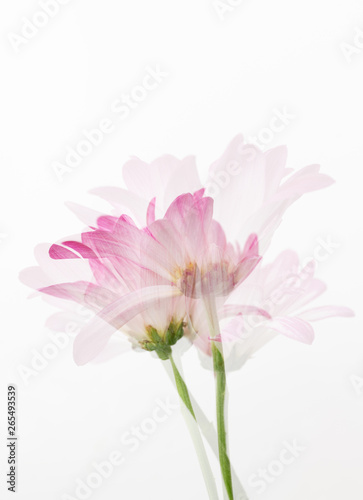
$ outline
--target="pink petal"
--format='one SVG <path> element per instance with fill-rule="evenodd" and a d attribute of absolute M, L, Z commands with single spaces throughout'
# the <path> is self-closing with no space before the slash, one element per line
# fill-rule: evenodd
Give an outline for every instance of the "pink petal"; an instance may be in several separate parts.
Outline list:
<path fill-rule="evenodd" d="M 157 201 L 157 214 L 163 215 L 166 207 L 178 196 L 184 193 L 194 192 L 202 187 L 201 186 L 194 157 L 190 156 L 180 160 L 170 155 L 164 155 L 149 164 L 135 157 L 125 164 L 123 168 L 123 176 L 128 189 L 140 195 L 148 201 L 155 197 Z"/>
<path fill-rule="evenodd" d="M 239 262 L 236 271 L 235 275 L 235 279 L 236 283 L 239 283 L 246 279 L 252 272 L 256 267 L 258 265 L 262 258 L 261 256 L 257 256 L 255 257 L 251 257 L 243 259 Z"/>
<path fill-rule="evenodd" d="M 226 343 L 224 342 L 232 342 L 239 339 L 239 336 L 235 333 L 230 332 L 226 331 L 223 331 L 222 333 L 213 338 L 212 337 L 208 337 L 208 340 L 213 341 Z"/>
<path fill-rule="evenodd" d="M 258 256 L 258 238 L 256 234 L 251 234 L 248 238 L 245 244 L 242 254 L 242 258 L 249 258 Z"/>
<path fill-rule="evenodd" d="M 125 286 L 120 274 L 119 275 L 117 271 L 117 267 L 113 266 L 111 261 L 108 259 L 91 259 L 89 263 L 94 278 L 98 285 L 111 290 L 117 293 L 123 291 L 122 296 L 129 289 Z"/>
<path fill-rule="evenodd" d="M 279 146 L 265 152 L 266 166 L 266 190 L 265 199 L 277 191 L 282 179 L 286 173 L 287 150 L 286 146 Z"/>
<path fill-rule="evenodd" d="M 106 345 L 116 329 L 119 329 L 139 313 L 152 306 L 158 304 L 161 299 L 167 299 L 181 294 L 176 287 L 168 286 L 161 286 L 159 287 L 148 287 L 126 295 L 115 301 L 100 312 L 77 336 L 74 343 L 74 356 L 75 362 L 79 365 L 83 365 L 95 358 L 98 354 Z"/>
<path fill-rule="evenodd" d="M 175 269 L 175 257 L 168 251 L 163 250 L 159 242 L 155 240 L 151 233 L 146 231 L 141 230 L 129 224 L 120 218 L 115 228 L 116 246 L 112 248 L 115 254 L 128 259 L 152 271 L 166 279 L 170 278 L 170 270 Z M 154 227 L 151 224 L 150 228 Z"/>
<path fill-rule="evenodd" d="M 222 227 L 217 221 L 213 220 L 212 219 L 210 226 L 208 234 L 208 239 L 210 244 L 215 244 L 222 252 L 226 249 L 227 243 L 226 236 Z"/>
<path fill-rule="evenodd" d="M 63 247 L 57 244 L 54 244 L 50 247 L 49 252 L 49 256 L 53 259 L 71 259 L 80 258 L 78 255 Z"/>
<path fill-rule="evenodd" d="M 117 217 L 102 215 L 97 219 L 97 226 L 101 229 L 112 232 L 113 231 L 118 219 Z"/>
<path fill-rule="evenodd" d="M 270 321 L 265 325 L 285 336 L 303 343 L 310 344 L 314 341 L 314 331 L 310 324 L 303 320 L 299 318 L 295 317 L 276 317 L 271 321 Z"/>
<path fill-rule="evenodd" d="M 173 223 L 176 232 L 188 255 L 188 252 L 193 260 L 197 260 L 199 256 L 203 255 L 208 248 L 208 233 L 210 225 L 212 221 L 213 209 L 213 199 L 209 197 L 201 197 L 202 192 L 198 192 L 193 195 L 189 193 L 179 196 L 169 207 L 166 213 L 165 218 Z"/>
<path fill-rule="evenodd" d="M 170 278 L 169 269 L 166 267 L 168 264 L 161 249 L 160 244 L 145 232 L 128 224 L 122 220 L 118 220 L 114 233 L 99 230 L 82 234 L 82 239 L 85 244 L 93 249 L 100 258 L 112 259 L 112 263 L 120 273 L 122 277 L 127 270 L 128 262 L 129 261 L 144 268 L 152 271 L 166 279 Z M 171 258 L 173 256 L 166 254 Z"/>
<path fill-rule="evenodd" d="M 145 199 L 149 200 L 155 196 L 159 197 L 169 179 L 172 177 L 182 161 L 171 155 L 166 154 L 158 158 L 149 164 L 136 157 L 132 157 L 129 161 L 124 164 L 123 169 L 123 178 L 129 190 L 135 193 L 140 193 Z"/>
<path fill-rule="evenodd" d="M 148 206 L 147 213 L 147 224 L 148 226 L 154 222 L 155 220 L 155 210 L 156 198 L 154 197 L 150 202 Z"/>
<path fill-rule="evenodd" d="M 188 156 L 182 160 L 169 179 L 163 191 L 165 209 L 178 195 L 185 193 L 192 193 L 199 192 L 203 196 L 205 188 L 201 189 L 201 184 L 194 156 Z"/>
<path fill-rule="evenodd" d="M 194 203 L 191 209 L 184 219 L 184 228 L 185 234 L 182 230 L 181 236 L 185 235 L 186 239 L 185 243 L 188 250 L 194 258 L 196 260 L 198 260 L 198 256 L 203 255 L 208 249 L 208 235 L 213 213 L 213 202 L 212 198 L 201 198 Z"/>
<path fill-rule="evenodd" d="M 315 321 L 327 318 L 334 317 L 351 317 L 355 316 L 354 311 L 349 308 L 345 307 L 337 306 L 324 306 L 322 307 L 318 307 L 307 310 L 298 314 L 300 318 L 306 321 Z"/>
<path fill-rule="evenodd" d="M 288 178 L 280 188 L 277 196 L 278 198 L 283 197 L 301 196 L 302 194 L 324 188 L 332 185 L 335 181 L 327 175 L 319 173 L 320 165 L 311 165 L 301 169 Z"/>
<path fill-rule="evenodd" d="M 253 145 L 244 144 L 243 137 L 239 135 L 233 139 L 221 157 L 210 166 L 206 193 L 215 199 L 215 217 L 223 226 L 228 238 L 232 240 L 236 239 L 241 227 L 259 208 L 264 202 L 266 186 L 266 159 L 262 152 Z M 256 226 L 252 226 L 252 232 L 256 230 Z"/>
<path fill-rule="evenodd" d="M 74 311 L 60 311 L 55 313 L 48 317 L 45 323 L 46 327 L 54 331 L 69 333 L 77 333 L 77 328 L 86 323 L 87 318 L 89 320 L 90 316 L 81 315 Z M 89 315 L 94 314 L 89 311 L 87 311 Z M 70 329 L 70 332 L 67 330 Z"/>
<path fill-rule="evenodd" d="M 233 316 L 240 315 L 259 315 L 264 317 L 270 319 L 271 317 L 269 313 L 263 309 L 258 307 L 246 305 L 234 305 L 230 304 L 232 305 L 227 305 L 223 307 L 219 310 L 218 314 L 221 319 Z"/>
<path fill-rule="evenodd" d="M 159 219 L 150 225 L 149 229 L 154 238 L 162 245 L 166 253 L 170 253 L 173 257 L 176 264 L 182 265 L 184 262 L 184 251 L 183 245 L 176 230 L 172 222 L 166 219 Z"/>
<path fill-rule="evenodd" d="M 82 243 L 75 241 L 64 241 L 63 244 L 64 245 L 74 250 L 79 253 L 82 257 L 88 259 L 92 259 L 97 258 L 96 254 L 87 246 Z"/>
<path fill-rule="evenodd" d="M 263 267 L 264 281 L 274 283 L 282 283 L 291 275 L 297 275 L 299 268 L 299 258 L 297 253 L 291 250 L 286 250 L 281 252 L 273 262 Z"/>
<path fill-rule="evenodd" d="M 321 280 L 315 279 L 311 279 L 306 282 L 306 284 L 303 280 L 300 287 L 296 289 L 296 287 L 292 287 L 292 292 L 296 291 L 299 294 L 291 293 L 290 296 L 290 300 L 287 299 L 287 303 L 284 304 L 284 313 L 288 312 L 289 313 L 299 310 L 307 304 L 311 302 L 324 293 L 327 287 Z"/>
<path fill-rule="evenodd" d="M 99 188 L 91 189 L 90 193 L 98 196 L 104 199 L 113 205 L 117 210 L 118 214 L 123 213 L 134 216 L 140 224 L 144 224 L 147 207 L 150 198 L 146 200 L 140 197 L 140 196 L 125 189 L 114 187 L 103 187 Z"/>
<path fill-rule="evenodd" d="M 36 289 L 47 286 L 50 281 L 49 276 L 40 268 L 42 267 L 33 266 L 20 271 L 19 276 L 20 281 L 24 284 L 32 288 Z"/>
<path fill-rule="evenodd" d="M 194 201 L 194 197 L 191 193 L 187 193 L 179 196 L 171 203 L 166 212 L 165 217 L 166 219 L 170 220 L 178 227 L 182 226 L 184 222 L 184 218 L 190 210 L 193 205 Z"/>
<path fill-rule="evenodd" d="M 97 219 L 102 215 L 100 212 L 93 210 L 73 202 L 65 202 L 66 206 L 77 216 L 79 220 L 91 228 L 95 228 L 97 223 Z"/>
<path fill-rule="evenodd" d="M 117 297 L 117 295 L 107 289 L 91 283 L 82 281 L 78 281 L 76 282 L 64 283 L 53 285 L 39 289 L 39 291 L 62 299 L 71 300 L 75 302 L 89 306 L 94 309 L 98 310 L 115 301 Z"/>

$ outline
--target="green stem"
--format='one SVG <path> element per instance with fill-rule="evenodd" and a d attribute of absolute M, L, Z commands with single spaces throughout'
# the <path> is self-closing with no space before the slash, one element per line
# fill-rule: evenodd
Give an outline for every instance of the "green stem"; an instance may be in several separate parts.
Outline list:
<path fill-rule="evenodd" d="M 169 357 L 173 371 L 177 390 L 181 399 L 184 404 L 182 407 L 182 413 L 189 430 L 196 451 L 203 476 L 210 500 L 218 500 L 218 496 L 214 478 L 208 459 L 202 438 L 199 430 L 187 387 L 177 367 L 171 353 Z"/>
<path fill-rule="evenodd" d="M 225 415 L 226 383 L 226 376 L 223 352 L 223 344 L 220 340 L 217 345 L 213 339 L 220 336 L 219 322 L 216 308 L 215 297 L 209 294 L 204 300 L 206 310 L 209 324 L 212 347 L 213 363 L 216 387 L 216 405 L 217 427 L 219 455 L 220 466 L 222 475 L 229 500 L 234 500 L 232 480 L 231 467 L 230 461 L 228 455 L 228 450 L 226 426 Z"/>
<path fill-rule="evenodd" d="M 193 417 L 195 421 L 196 419 L 192 405 L 187 387 L 183 379 L 180 374 L 172 356 L 171 354 L 169 358 L 173 369 L 173 371 L 177 389 L 180 397 L 191 414 Z"/>
<path fill-rule="evenodd" d="M 209 421 L 202 409 L 197 402 L 189 390 L 189 395 L 192 406 L 196 415 L 197 421 L 203 435 L 209 444 L 213 452 L 218 459 L 219 457 L 218 440 L 216 431 L 212 422 Z M 234 485 L 235 492 L 238 500 L 248 500 L 247 495 L 236 473 L 233 468 L 233 466 L 231 463 L 232 484 Z M 173 375 L 166 364 L 163 364 L 170 379 L 175 382 Z"/>
<path fill-rule="evenodd" d="M 228 496 L 230 500 L 234 498 L 233 493 L 231 469 L 230 461 L 228 456 L 227 443 L 227 438 L 225 422 L 225 405 L 226 383 L 226 378 L 224 360 L 222 354 L 213 342 L 212 347 L 214 371 L 216 379 L 216 403 L 217 425 L 219 452 L 219 457 L 221 470 Z"/>

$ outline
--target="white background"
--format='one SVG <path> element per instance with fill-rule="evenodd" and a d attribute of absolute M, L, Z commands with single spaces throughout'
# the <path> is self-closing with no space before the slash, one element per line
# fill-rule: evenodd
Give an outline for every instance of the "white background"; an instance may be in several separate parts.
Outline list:
<path fill-rule="evenodd" d="M 269 145 L 288 144 L 290 168 L 298 168 L 311 163 L 321 163 L 323 171 L 337 180 L 335 186 L 304 197 L 288 212 L 266 259 L 287 247 L 295 248 L 303 259 L 311 255 L 319 237 L 329 236 L 340 245 L 318 269 L 318 275 L 329 284 L 323 303 L 347 305 L 356 311 L 356 319 L 331 319 L 316 325 L 316 341 L 310 348 L 281 338 L 260 352 L 244 369 L 229 376 L 231 458 L 252 500 L 361 500 L 363 493 L 363 389 L 353 385 L 363 377 L 363 347 L 361 315 L 362 249 L 362 200 L 363 34 L 357 37 L 357 28 L 363 30 L 363 3 L 351 0 L 244 0 L 220 17 L 212 0 L 156 1 L 72 0 L 59 7 L 59 12 L 16 50 L 8 38 L 9 33 L 20 35 L 27 18 L 31 21 L 41 8 L 33 0 L 2 1 L 1 6 L 1 150 L 0 224 L 1 306 L 1 431 L 6 430 L 5 404 L 7 383 L 18 385 L 18 498 L 22 500 L 62 500 L 75 494 L 76 481 L 95 471 L 91 463 L 105 461 L 113 450 L 124 450 L 125 462 L 89 498 L 110 500 L 207 498 L 189 438 L 178 409 L 133 453 L 120 442 L 122 434 L 152 415 L 158 399 L 177 399 L 160 363 L 149 356 L 129 352 L 106 363 L 77 368 L 72 359 L 71 344 L 26 384 L 19 374 L 19 365 L 31 366 L 32 356 L 49 342 L 49 333 L 43 324 L 53 309 L 38 299 L 28 300 L 29 290 L 17 280 L 20 269 L 36 264 L 32 251 L 39 242 L 52 242 L 84 228 L 63 203 L 70 200 L 97 208 L 107 207 L 86 191 L 97 186 L 122 184 L 121 167 L 131 154 L 149 160 L 168 152 L 180 157 L 195 153 L 203 179 L 208 166 L 238 132 L 252 137 L 268 126 L 276 110 L 286 109 L 293 117 L 282 131 L 274 134 Z M 116 129 L 60 182 L 52 167 L 54 161 L 64 162 L 67 146 L 75 147 L 82 138 L 82 130 L 96 128 L 101 118 L 113 118 Z M 142 81 L 147 66 L 158 66 L 169 75 L 123 121 L 111 114 L 111 104 Z M 305 450 L 261 493 L 248 482 L 249 478 L 277 458 L 285 445 L 295 439 Z M 185 356 L 185 371 L 194 393 L 212 417 L 213 376 L 201 368 L 193 350 Z M 7 469 L 5 433 L 1 441 L 1 497 L 9 498 L 3 474 Z M 217 464 L 213 462 L 214 469 L 219 483 Z"/>

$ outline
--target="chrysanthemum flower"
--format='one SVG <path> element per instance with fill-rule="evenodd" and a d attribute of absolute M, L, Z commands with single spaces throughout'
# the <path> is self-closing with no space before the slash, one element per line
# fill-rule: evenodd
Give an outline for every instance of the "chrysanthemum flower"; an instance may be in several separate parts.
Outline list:
<path fill-rule="evenodd" d="M 52 285 L 40 288 L 41 292 L 65 299 L 74 300 L 92 308 L 97 314 L 97 320 L 80 334 L 75 341 L 75 359 L 82 364 L 95 357 L 104 346 L 112 334 L 112 329 L 105 326 L 105 322 L 114 329 L 118 330 L 138 315 L 153 308 L 158 314 L 158 320 L 165 322 L 167 318 L 179 325 L 191 316 L 191 300 L 209 295 L 226 296 L 248 276 L 259 261 L 257 238 L 253 234 L 247 241 L 243 250 L 227 242 L 221 226 L 212 218 L 213 200 L 203 196 L 203 192 L 182 195 L 172 202 L 163 219 L 153 221 L 146 227 L 139 229 L 128 216 L 118 218 L 99 217 L 98 228 L 82 234 L 79 240 L 67 240 L 51 246 L 49 254 L 52 259 L 59 260 L 87 259 L 94 276 L 94 281 L 79 281 Z M 138 341 L 145 349 L 154 350 L 147 341 L 156 324 L 145 322 L 144 337 Z M 164 307 L 171 304 L 170 298 L 178 298 L 185 309 L 176 316 Z M 164 334 L 170 325 L 164 325 Z"/>
<path fill-rule="evenodd" d="M 239 368 L 262 347 L 280 334 L 291 339 L 310 345 L 314 339 L 313 322 L 331 317 L 349 317 L 354 315 L 353 311 L 347 307 L 337 306 L 324 306 L 310 307 L 310 303 L 323 294 L 327 286 L 320 280 L 314 277 L 316 265 L 312 260 L 302 268 L 296 253 L 290 250 L 282 252 L 271 264 L 257 266 L 255 270 L 231 295 L 226 303 L 220 304 L 219 309 L 219 316 L 222 322 L 221 335 L 219 340 L 224 342 L 224 351 L 227 368 L 232 370 Z M 212 366 L 208 359 L 211 355 L 211 345 L 207 321 L 202 314 L 194 315 L 193 325 L 196 330 L 196 336 L 193 343 L 208 357 L 201 356 L 204 366 Z M 242 313 L 247 312 L 251 307 L 250 316 Z M 253 311 L 259 310 L 263 313 L 257 314 Z M 240 304 L 245 304 L 242 311 Z"/>
<path fill-rule="evenodd" d="M 74 359 L 80 366 L 94 359 L 105 347 L 115 331 L 123 331 L 137 347 L 155 353 L 163 360 L 170 360 L 181 399 L 195 420 L 195 415 L 186 386 L 172 357 L 172 348 L 185 334 L 205 353 L 213 358 L 216 387 L 216 406 L 219 460 L 225 487 L 230 500 L 234 498 L 231 467 L 229 459 L 224 410 L 226 390 L 224 348 L 229 358 L 241 364 L 259 348 L 279 333 L 310 344 L 314 335 L 309 321 L 333 315 L 352 315 L 349 309 L 325 307 L 298 312 L 299 308 L 323 291 L 321 282 L 314 279 L 312 271 L 304 270 L 304 281 L 295 289 L 283 290 L 280 301 L 271 303 L 267 300 L 280 288 L 284 276 L 296 271 L 297 265 L 295 254 L 285 253 L 269 266 L 256 268 L 287 208 L 303 194 L 330 185 L 332 180 L 319 172 L 319 166 L 313 165 L 294 173 L 286 167 L 286 148 L 277 148 L 263 153 L 253 146 L 244 144 L 241 136 L 237 136 L 218 160 L 210 166 L 205 187 L 201 185 L 193 157 L 180 160 L 170 156 L 159 158 L 149 165 L 133 157 L 124 167 L 124 179 L 128 189 L 102 188 L 93 191 L 111 202 L 113 210 L 109 216 L 75 205 L 70 206 L 90 228 L 77 237 L 64 239 L 50 247 L 48 256 L 61 272 L 55 281 L 48 280 L 49 259 L 40 262 L 40 268 L 27 270 L 22 277 L 35 288 L 49 297 L 75 302 L 93 311 L 94 319 L 81 330 L 74 341 Z M 214 481 L 200 437 L 194 433 L 201 465 L 210 497 L 217 498 Z"/>
<path fill-rule="evenodd" d="M 233 290 L 248 277 L 261 258 L 258 249 L 261 237 L 266 246 L 287 207 L 306 191 L 320 188 L 332 183 L 329 178 L 318 173 L 318 167 L 309 167 L 293 175 L 281 185 L 282 180 L 290 171 L 285 168 L 286 153 L 283 147 L 263 153 L 252 146 L 243 144 L 242 138 L 237 136 L 222 157 L 211 166 L 206 188 L 212 196 L 204 196 L 193 157 L 179 160 L 167 155 L 149 165 L 134 158 L 124 166 L 124 179 L 130 191 L 115 188 L 102 188 L 94 192 L 110 200 L 114 207 L 113 214 L 106 216 L 79 206 L 71 205 L 83 221 L 87 221 L 91 229 L 76 239 L 68 239 L 50 247 L 49 255 L 54 260 L 68 263 L 69 270 L 76 269 L 75 260 L 81 261 L 82 273 L 77 272 L 69 283 L 58 280 L 49 286 L 36 287 L 46 294 L 80 303 L 96 312 L 96 319 L 81 332 L 75 343 L 75 359 L 81 364 L 93 359 L 105 346 L 115 330 L 119 330 L 146 310 L 161 308 L 161 314 L 165 313 L 164 302 L 182 295 L 187 298 L 183 302 L 184 311 L 176 321 L 191 321 L 191 300 L 212 295 L 224 301 Z M 83 277 L 84 265 L 88 265 L 92 277 L 77 279 L 80 273 Z M 140 338 L 140 330 L 134 337 Z M 232 238 L 227 240 L 226 231 Z M 49 265 L 42 261 L 41 267 Z"/>
<path fill-rule="evenodd" d="M 321 173 L 319 165 L 311 165 L 296 171 L 286 167 L 287 157 L 287 147 L 281 146 L 263 152 L 253 145 L 245 143 L 242 136 L 238 135 L 231 142 L 221 157 L 210 165 L 205 183 L 201 183 L 194 156 L 189 156 L 182 160 L 169 155 L 165 155 L 148 164 L 134 156 L 123 166 L 123 176 L 127 189 L 108 187 L 93 189 L 92 193 L 103 198 L 113 206 L 115 215 L 127 214 L 141 227 L 150 222 L 149 214 L 154 213 L 157 220 L 163 218 L 172 201 L 182 194 L 196 192 L 204 187 L 205 195 L 213 199 L 213 218 L 220 223 L 229 242 L 243 245 L 251 233 L 258 236 L 261 255 L 265 252 L 287 209 L 304 194 L 327 187 L 334 182 L 329 176 Z M 74 204 L 70 206 L 85 223 L 92 225 L 97 214 Z"/>

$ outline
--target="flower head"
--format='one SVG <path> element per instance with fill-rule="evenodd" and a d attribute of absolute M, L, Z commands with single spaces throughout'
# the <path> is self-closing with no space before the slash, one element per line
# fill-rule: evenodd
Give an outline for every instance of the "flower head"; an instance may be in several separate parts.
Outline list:
<path fill-rule="evenodd" d="M 160 351 L 169 346 L 183 334 L 195 334 L 194 318 L 198 318 L 199 302 L 213 297 L 222 308 L 228 306 L 229 297 L 238 291 L 259 263 L 261 258 L 259 247 L 266 248 L 287 207 L 304 193 L 331 184 L 331 179 L 319 173 L 317 166 L 308 167 L 282 181 L 291 171 L 285 168 L 286 153 L 283 147 L 264 153 L 244 143 L 239 135 L 230 145 L 224 155 L 210 167 L 206 190 L 201 186 L 193 157 L 180 160 L 166 155 L 149 165 L 134 158 L 124 166 L 124 177 L 129 191 L 116 188 L 104 188 L 93 191 L 113 203 L 113 211 L 109 216 L 75 205 L 71 207 L 90 228 L 78 237 L 64 239 L 50 247 L 49 256 L 53 262 L 64 263 L 62 267 L 70 277 L 69 282 L 62 277 L 50 282 L 44 279 L 44 271 L 50 264 L 42 259 L 40 270 L 29 272 L 31 285 L 46 295 L 79 303 L 93 311 L 96 317 L 76 338 L 74 352 L 77 363 L 83 364 L 94 358 L 105 346 L 115 331 L 123 330 L 134 343 L 147 350 Z M 239 298 L 237 316 L 247 311 L 245 299 Z M 252 310 L 259 315 L 267 314 L 259 303 Z M 35 283 L 39 278 L 42 274 L 41 285 Z M 233 315 L 230 308 L 227 316 Z"/>
<path fill-rule="evenodd" d="M 220 341 L 224 343 L 227 365 L 229 369 L 236 369 L 241 366 L 258 350 L 280 334 L 288 338 L 310 345 L 314 339 L 314 330 L 311 323 L 318 320 L 340 316 L 347 317 L 355 315 L 348 307 L 336 306 L 307 307 L 326 290 L 326 285 L 314 276 L 316 267 L 315 262 L 311 261 L 303 267 L 300 266 L 298 257 L 295 252 L 288 250 L 281 253 L 272 263 L 259 266 L 234 292 L 225 303 L 219 305 L 219 317 L 223 322 Z M 201 352 L 211 357 L 211 345 L 207 323 L 202 315 L 194 317 L 193 324 L 197 333 L 194 342 Z M 202 356 L 203 363 L 207 366 L 211 367 L 207 360 Z"/>

